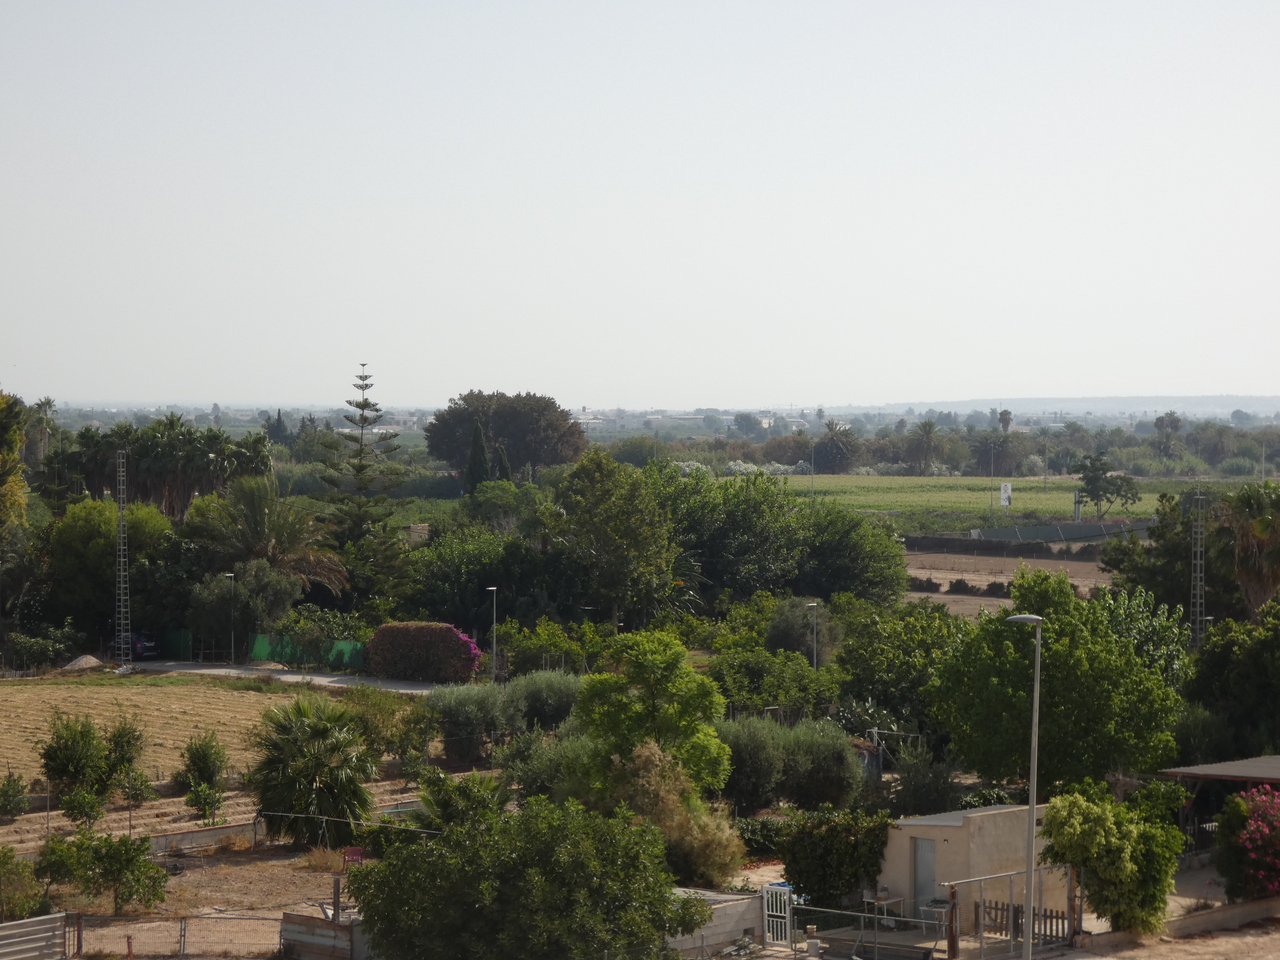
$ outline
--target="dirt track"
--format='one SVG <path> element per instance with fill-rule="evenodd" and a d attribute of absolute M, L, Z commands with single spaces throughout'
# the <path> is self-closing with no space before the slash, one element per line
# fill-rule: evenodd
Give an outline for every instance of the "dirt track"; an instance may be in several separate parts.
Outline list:
<path fill-rule="evenodd" d="M 975 618 L 981 609 L 993 610 L 1010 606 L 1007 598 L 945 592 L 952 581 L 962 579 L 972 586 L 982 589 L 992 582 L 1009 583 L 1022 566 L 1066 573 L 1074 585 L 1083 591 L 1110 584 L 1110 575 L 1102 571 L 1095 562 L 1049 558 L 1022 558 L 984 553 L 980 550 L 973 552 L 911 552 L 907 553 L 908 575 L 923 580 L 931 579 L 941 586 L 940 592 L 911 591 L 908 598 L 913 600 L 924 598 L 945 604 L 952 614 Z"/>

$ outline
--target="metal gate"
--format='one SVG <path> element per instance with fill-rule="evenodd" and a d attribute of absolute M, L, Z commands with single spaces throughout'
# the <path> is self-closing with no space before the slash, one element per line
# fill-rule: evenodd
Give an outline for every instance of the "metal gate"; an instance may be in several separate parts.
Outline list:
<path fill-rule="evenodd" d="M 764 905 L 766 944 L 778 943 L 790 946 L 792 942 L 792 888 L 783 884 L 770 884 L 762 887 L 761 893 Z"/>

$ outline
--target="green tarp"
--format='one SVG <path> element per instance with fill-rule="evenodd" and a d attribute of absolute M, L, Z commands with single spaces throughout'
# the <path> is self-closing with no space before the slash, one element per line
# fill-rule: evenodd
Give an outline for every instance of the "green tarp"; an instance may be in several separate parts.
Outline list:
<path fill-rule="evenodd" d="M 291 640 L 287 637 L 274 637 L 266 635 L 255 635 L 249 659 L 276 662 L 291 666 L 309 664 L 314 662 L 311 656 L 294 650 Z M 333 644 L 323 660 L 330 669 L 362 672 L 364 667 L 364 644 L 351 641 L 340 641 Z"/>

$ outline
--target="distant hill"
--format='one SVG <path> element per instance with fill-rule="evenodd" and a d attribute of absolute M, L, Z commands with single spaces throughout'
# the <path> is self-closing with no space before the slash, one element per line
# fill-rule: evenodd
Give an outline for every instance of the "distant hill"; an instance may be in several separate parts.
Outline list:
<path fill-rule="evenodd" d="M 1280 396 L 1217 395 L 1213 396 L 1133 396 L 1038 398 L 980 398 L 960 400 L 903 402 L 874 406 L 830 406 L 825 409 L 832 413 L 904 413 L 909 407 L 918 414 L 929 409 L 966 413 L 975 409 L 985 411 L 993 407 L 1010 409 L 1015 415 L 1044 416 L 1060 412 L 1063 416 L 1126 417 L 1149 418 L 1171 410 L 1199 419 L 1212 418 L 1228 418 L 1234 410 L 1241 410 L 1262 418 L 1270 418 L 1280 413 Z"/>

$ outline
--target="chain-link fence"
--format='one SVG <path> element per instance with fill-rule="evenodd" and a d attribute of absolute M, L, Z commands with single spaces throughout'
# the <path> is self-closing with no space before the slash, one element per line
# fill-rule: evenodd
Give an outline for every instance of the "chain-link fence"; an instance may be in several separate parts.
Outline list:
<path fill-rule="evenodd" d="M 272 918 L 220 915 L 184 918 L 170 917 L 150 917 L 119 919 L 84 916 L 78 919 L 73 937 L 75 954 L 82 956 L 155 957 L 163 956 L 222 957 L 265 957 L 276 953 L 280 945 L 280 919 Z"/>

